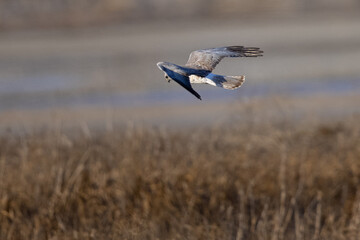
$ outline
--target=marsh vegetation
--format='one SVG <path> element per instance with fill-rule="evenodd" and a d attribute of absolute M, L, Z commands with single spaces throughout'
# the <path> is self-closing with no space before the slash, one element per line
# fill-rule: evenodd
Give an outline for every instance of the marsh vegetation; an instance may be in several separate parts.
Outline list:
<path fill-rule="evenodd" d="M 0 239 L 355 239 L 360 239 L 360 129 L 359 118 L 355 116 L 338 122 L 299 124 L 288 122 L 261 123 L 239 122 L 195 129 L 176 130 L 135 126 L 120 127 L 110 132 L 74 131 L 70 132 L 49 130 L 30 134 L 3 133 L 0 140 Z"/>

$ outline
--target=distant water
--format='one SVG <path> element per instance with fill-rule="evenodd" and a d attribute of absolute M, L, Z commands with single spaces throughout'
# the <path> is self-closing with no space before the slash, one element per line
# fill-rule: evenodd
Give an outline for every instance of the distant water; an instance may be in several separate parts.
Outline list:
<path fill-rule="evenodd" d="M 62 90 L 69 90 L 78 84 L 68 76 L 60 75 L 62 76 L 46 76 L 32 80 L 22 81 L 18 84 L 3 82 L 0 91 L 0 110 L 15 110 L 48 109 L 60 107 L 91 107 L 97 106 L 120 107 L 128 107 L 147 106 L 163 104 L 174 104 L 178 103 L 189 104 L 198 100 L 179 85 L 176 90 L 163 90 L 134 93 L 114 92 L 101 92 L 85 93 L 77 95 L 73 94 L 60 95 L 58 94 L 52 95 L 50 93 Z M 204 87 L 197 90 L 202 97 L 203 101 L 221 101 L 226 102 L 235 100 L 244 97 L 248 98 L 271 95 L 301 95 L 306 96 L 320 93 L 323 94 L 342 94 L 354 91 L 360 91 L 360 78 L 354 78 L 352 79 L 338 79 L 306 81 L 292 81 L 288 83 L 283 83 L 255 84 L 248 83 L 237 90 L 232 91 L 211 87 Z"/>
<path fill-rule="evenodd" d="M 7 81 L 1 82 L 0 92 L 0 96 L 4 95 L 17 94 L 27 94 L 53 91 L 62 90 L 69 90 L 80 85 L 74 80 L 77 80 L 73 76 L 69 74 L 69 75 L 63 73 L 58 75 L 54 74 L 44 74 L 34 77 L 24 77 L 16 79 L 16 81 Z"/>

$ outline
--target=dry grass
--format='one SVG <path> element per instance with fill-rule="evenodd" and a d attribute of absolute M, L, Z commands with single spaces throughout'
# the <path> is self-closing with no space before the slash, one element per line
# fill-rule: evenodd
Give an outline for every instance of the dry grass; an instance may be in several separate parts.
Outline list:
<path fill-rule="evenodd" d="M 10 133 L 2 136 L 0 140 L 0 239 L 272 239 L 360 239 L 360 124 L 357 118 L 327 125 L 298 127 L 289 123 L 228 126 L 183 131 L 134 127 L 119 129 L 112 133 L 69 134 L 49 131 L 41 133 L 16 136 Z"/>

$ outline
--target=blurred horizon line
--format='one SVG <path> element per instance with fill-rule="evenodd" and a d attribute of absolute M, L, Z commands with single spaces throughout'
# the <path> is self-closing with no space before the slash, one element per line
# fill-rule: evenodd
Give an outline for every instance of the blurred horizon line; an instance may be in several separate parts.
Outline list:
<path fill-rule="evenodd" d="M 167 20 L 207 18 L 218 18 L 237 19 L 242 18 L 255 19 L 260 17 L 273 16 L 292 16 L 298 14 L 303 14 L 346 13 L 357 12 L 360 8 L 360 1 L 356 0 L 331 1 L 315 0 L 292 0 L 288 1 L 284 0 L 270 0 L 265 2 L 257 0 L 245 0 L 239 1 L 201 0 L 193 1 L 187 0 L 181 1 L 151 0 L 147 1 L 139 0 L 79 0 L 75 2 L 63 0 L 35 0 L 30 2 L 25 0 L 14 0 L 8 1 L 0 0 L 0 31 L 28 29 L 57 28 L 73 28 L 90 26 L 94 25 L 107 25 L 113 23 L 144 22 L 154 20 Z"/>

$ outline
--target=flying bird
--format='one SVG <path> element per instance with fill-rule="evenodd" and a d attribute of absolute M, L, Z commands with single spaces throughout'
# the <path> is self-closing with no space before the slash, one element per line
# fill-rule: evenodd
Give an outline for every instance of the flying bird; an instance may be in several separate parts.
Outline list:
<path fill-rule="evenodd" d="M 245 80 L 245 76 L 226 76 L 214 74 L 212 72 L 218 63 L 225 57 L 257 57 L 262 56 L 263 51 L 256 47 L 230 46 L 225 47 L 213 48 L 192 51 L 188 60 L 185 66 L 181 66 L 167 62 L 158 62 L 157 65 L 159 69 L 165 72 L 165 78 L 169 83 L 172 79 L 191 93 L 201 100 L 201 96 L 192 88 L 191 83 L 197 83 L 208 84 L 228 89 L 235 89 L 240 87 Z"/>

